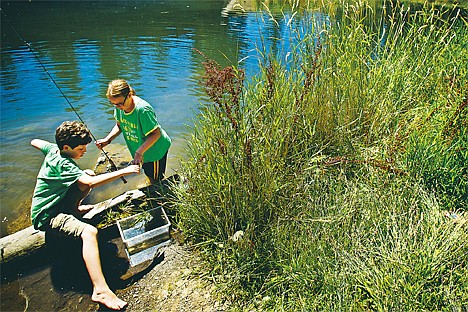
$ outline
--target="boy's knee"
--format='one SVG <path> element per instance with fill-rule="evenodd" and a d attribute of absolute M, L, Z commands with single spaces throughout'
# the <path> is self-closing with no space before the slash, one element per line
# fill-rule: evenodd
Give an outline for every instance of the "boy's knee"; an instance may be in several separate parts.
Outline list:
<path fill-rule="evenodd" d="M 93 238 L 97 237 L 98 232 L 97 228 L 91 225 L 87 225 L 83 230 L 81 234 L 82 239 Z"/>

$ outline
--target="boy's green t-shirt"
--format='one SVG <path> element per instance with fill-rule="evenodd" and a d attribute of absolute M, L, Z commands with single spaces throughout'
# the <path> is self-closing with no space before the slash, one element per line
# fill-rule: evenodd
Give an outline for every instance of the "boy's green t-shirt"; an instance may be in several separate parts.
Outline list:
<path fill-rule="evenodd" d="M 144 142 L 146 138 L 146 136 L 158 128 L 160 129 L 161 136 L 144 154 L 144 162 L 152 162 L 160 160 L 167 152 L 171 144 L 171 140 L 167 134 L 158 123 L 154 110 L 150 104 L 142 99 L 136 97 L 135 108 L 129 113 L 125 113 L 125 111 L 119 109 L 115 109 L 114 116 L 116 120 L 120 125 L 120 128 L 132 157 L 134 157 L 137 150 Z"/>
<path fill-rule="evenodd" d="M 31 219 L 35 229 L 40 229 L 43 225 L 47 224 L 50 216 L 56 212 L 57 205 L 66 194 L 70 186 L 76 182 L 85 172 L 79 168 L 77 164 L 72 159 L 61 156 L 59 149 L 56 144 L 48 143 L 40 149 L 46 155 L 38 175 L 32 201 L 31 212 Z"/>

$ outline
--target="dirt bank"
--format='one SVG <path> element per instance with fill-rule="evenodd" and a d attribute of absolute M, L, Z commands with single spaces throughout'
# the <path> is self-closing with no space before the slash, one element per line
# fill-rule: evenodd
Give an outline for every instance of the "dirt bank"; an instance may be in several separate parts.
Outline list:
<path fill-rule="evenodd" d="M 179 245 L 176 243 L 168 246 L 165 250 L 163 259 L 140 279 L 129 286 L 116 292 L 120 297 L 128 302 L 128 306 L 127 311 L 166 311 L 183 312 L 206 311 L 227 311 L 228 305 L 217 300 L 215 286 L 207 283 L 196 277 L 193 273 L 201 264 L 200 259 L 184 245 Z"/>
<path fill-rule="evenodd" d="M 194 273 L 201 268 L 202 262 L 188 247 L 175 242 L 165 248 L 163 255 L 157 258 L 151 266 L 141 273 L 126 281 L 124 285 L 120 284 L 116 287 L 109 279 L 117 295 L 128 302 L 127 311 L 172 311 L 176 312 L 217 311 L 227 311 L 228 305 L 217 300 L 215 287 L 197 277 Z M 72 271 L 62 264 L 57 266 L 45 266 L 25 275 L 20 274 L 15 280 L 2 285 L 0 311 L 5 312 L 28 311 L 108 311 L 91 300 L 91 287 L 85 268 L 76 265 Z M 108 276 L 109 278 L 118 272 L 112 271 Z"/>

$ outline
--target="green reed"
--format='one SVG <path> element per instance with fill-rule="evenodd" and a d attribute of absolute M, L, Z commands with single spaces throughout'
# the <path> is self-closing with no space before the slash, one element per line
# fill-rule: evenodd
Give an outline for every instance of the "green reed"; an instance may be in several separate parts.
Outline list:
<path fill-rule="evenodd" d="M 305 311 L 354 310 L 402 311 L 415 310 L 463 310 L 468 306 L 468 240 L 466 216 L 451 219 L 444 216 L 444 210 L 457 210 L 461 216 L 466 208 L 467 176 L 467 89 L 468 40 L 467 21 L 455 13 L 427 7 L 414 12 L 396 4 L 386 6 L 382 18 L 374 17 L 375 9 L 364 2 L 357 2 L 328 13 L 337 20 L 329 24 L 314 24 L 312 33 L 300 36 L 289 58 L 259 48 L 265 57 L 261 73 L 247 82 L 241 68 L 222 67 L 202 54 L 205 69 L 204 86 L 213 103 L 201 106 L 199 117 L 191 132 L 187 159 L 181 166 L 189 184 L 176 188 L 178 224 L 189 240 L 206 256 L 208 275 L 219 287 L 221 294 L 238 310 Z"/>

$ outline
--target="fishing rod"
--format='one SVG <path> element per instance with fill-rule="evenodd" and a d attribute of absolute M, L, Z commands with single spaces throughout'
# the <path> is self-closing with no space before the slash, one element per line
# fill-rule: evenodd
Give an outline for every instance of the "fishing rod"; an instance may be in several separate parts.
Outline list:
<path fill-rule="evenodd" d="M 16 29 L 13 24 L 8 18 L 4 10 L 1 7 L 0 9 L 5 16 L 7 21 L 20 40 L 27 46 L 29 51 L 33 54 L 35 58 L 49 77 L 61 94 L 78 118 L 88 129 L 90 134 L 94 141 L 97 141 L 95 137 L 89 129 L 86 124 L 70 101 L 56 82 L 52 75 L 49 72 L 45 66 L 32 48 L 31 44 L 27 41 L 22 38 L 22 37 Z M 117 169 L 116 165 L 102 147 L 101 149 L 102 153 L 110 164 L 112 171 L 116 171 Z M 127 183 L 127 181 L 122 175 L 121 179 L 123 183 Z"/>

